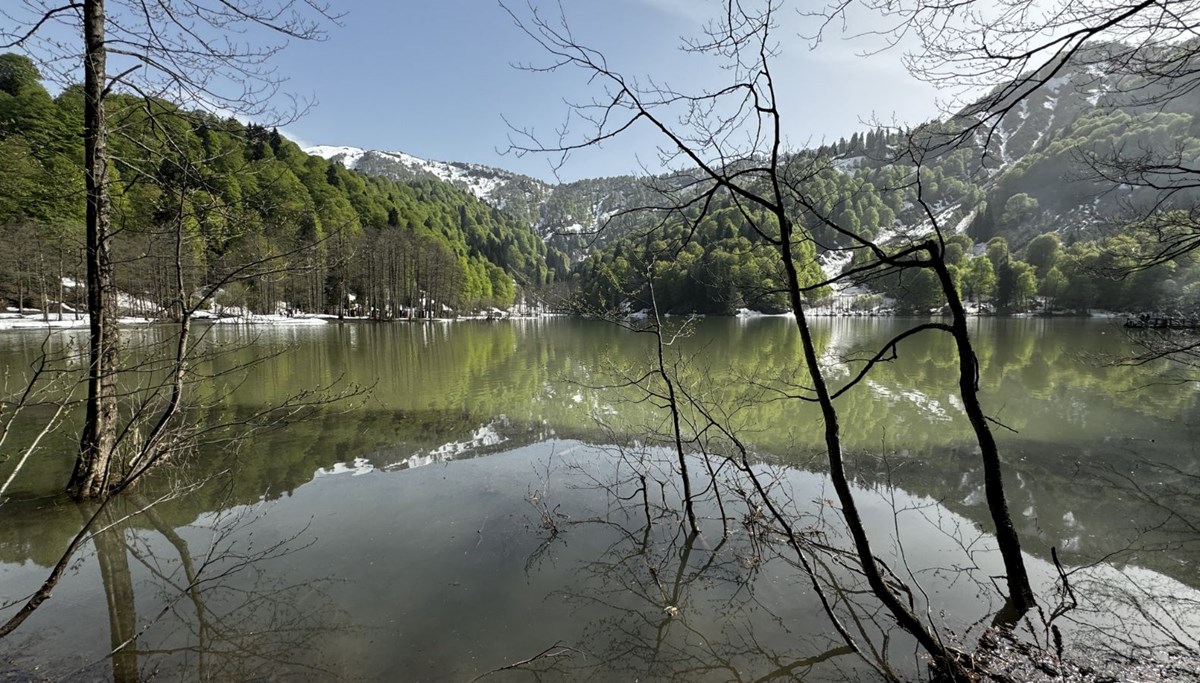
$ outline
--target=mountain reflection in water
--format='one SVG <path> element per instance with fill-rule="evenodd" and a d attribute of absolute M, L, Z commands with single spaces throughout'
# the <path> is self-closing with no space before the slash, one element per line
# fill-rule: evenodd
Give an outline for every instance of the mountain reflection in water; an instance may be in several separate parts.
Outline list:
<path fill-rule="evenodd" d="M 876 676 L 883 663 L 908 676 L 924 671 L 911 640 L 880 617 L 844 554 L 847 547 L 808 408 L 748 394 L 746 387 L 794 381 L 794 340 L 785 321 L 705 321 L 681 351 L 695 362 L 690 381 L 708 381 L 706 399 L 732 404 L 765 401 L 734 418 L 807 542 L 820 579 L 865 651 L 854 655 L 832 629 L 792 549 L 759 508 L 740 472 L 725 466 L 700 500 L 701 532 L 687 534 L 669 462 L 644 442 L 662 416 L 618 392 L 596 388 L 644 360 L 642 348 L 608 327 L 577 321 L 431 327 L 418 334 L 404 326 L 287 331 L 258 340 L 266 351 L 296 347 L 246 380 L 247 392 L 219 409 L 235 416 L 305 383 L 381 378 L 374 396 L 354 411 L 329 410 L 304 423 L 260 435 L 232 459 L 215 452 L 154 479 L 106 513 L 103 527 L 44 606 L 0 648 L 0 663 L 29 677 L 194 680 L 358 679 L 469 680 L 477 676 L 517 680 L 539 671 L 544 679 L 764 680 L 774 678 L 838 680 Z M 1060 622 L 1068 646 L 1114 646 L 1095 637 L 1100 626 L 1149 643 L 1183 610 L 1175 635 L 1195 639 L 1185 608 L 1199 586 L 1194 421 L 1197 395 L 1176 386 L 1137 390 L 1146 377 L 1082 362 L 1113 347 L 1104 325 L 983 320 L 980 349 L 986 404 L 1013 432 L 1000 433 L 1012 507 L 1041 594 L 1057 600 L 1053 547 L 1078 593 L 1076 608 Z M 912 598 L 968 650 L 1001 604 L 977 457 L 963 434 L 946 350 L 933 340 L 917 342 L 842 402 L 853 473 L 875 547 L 897 576 L 921 588 Z M 34 591 L 86 514 L 55 495 L 68 460 L 38 461 L 0 512 L 0 599 L 5 605 Z M 827 363 L 854 356 L 891 331 L 894 321 L 830 321 L 823 347 Z M 184 480 L 209 482 L 181 497 L 150 506 Z M 11 363 L 28 349 L 0 338 L 0 355 Z"/>

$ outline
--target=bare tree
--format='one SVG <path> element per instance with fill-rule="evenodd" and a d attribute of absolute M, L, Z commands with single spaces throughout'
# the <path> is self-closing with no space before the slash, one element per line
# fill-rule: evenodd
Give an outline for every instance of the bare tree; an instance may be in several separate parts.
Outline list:
<path fill-rule="evenodd" d="M 782 280 L 800 335 L 809 384 L 803 397 L 820 405 L 832 481 L 852 536 L 858 560 L 872 590 L 897 621 L 953 676 L 967 675 L 939 638 L 897 597 L 879 570 L 846 476 L 841 435 L 835 398 L 862 379 L 871 364 L 884 360 L 904 337 L 935 328 L 952 333 L 959 342 L 960 387 L 982 449 L 988 483 L 988 501 L 997 524 L 997 539 L 1006 565 L 1010 599 L 1019 615 L 1035 604 L 1018 541 L 1006 508 L 998 452 L 977 396 L 977 370 L 960 303 L 951 326 L 933 322 L 907 331 L 888 343 L 852 383 L 835 392 L 826 380 L 807 320 L 806 294 L 825 284 L 802 281 L 796 262 L 797 246 L 810 239 L 794 217 L 797 210 L 806 210 L 875 258 L 872 264 L 847 276 L 878 268 L 933 269 L 952 305 L 959 298 L 941 257 L 943 246 L 936 224 L 926 228 L 931 235 L 888 250 L 825 217 L 803 187 L 814 171 L 812 161 L 785 148 L 771 62 L 778 48 L 770 36 L 781 3 L 767 2 L 753 10 L 738 2 L 728 2 L 724 16 L 710 24 L 703 38 L 687 43 L 686 50 L 722 57 L 731 76 L 729 84 L 696 94 L 682 93 L 655 82 L 645 86 L 611 68 L 601 52 L 576 42 L 565 21 L 548 20 L 534 7 L 527 19 L 514 18 L 520 28 L 552 58 L 549 65 L 527 67 L 536 70 L 578 69 L 605 90 L 594 101 L 573 106 L 572 112 L 593 126 L 582 137 L 543 143 L 530 133 L 518 131 L 512 148 L 516 153 L 547 152 L 564 161 L 574 151 L 602 143 L 638 125 L 646 125 L 664 137 L 662 161 L 678 174 L 689 174 L 693 181 L 668 192 L 675 202 L 669 209 L 681 220 L 698 220 L 718 197 L 728 197 L 761 240 L 778 250 Z"/>
<path fill-rule="evenodd" d="M 322 38 L 323 25 L 338 19 L 320 0 L 207 0 L 200 2 L 143 2 L 124 0 L 86 0 L 59 5 L 41 0 L 25 0 L 20 9 L 4 11 L 16 27 L 0 32 L 5 47 L 34 46 L 46 63 L 82 63 L 83 75 L 86 197 L 86 252 L 89 334 L 87 399 L 79 455 L 67 490 L 78 500 L 102 498 L 109 494 L 118 433 L 118 370 L 120 359 L 110 202 L 111 158 L 108 146 L 111 129 L 106 104 L 109 94 L 124 89 L 189 105 L 259 116 L 269 113 L 269 101 L 279 88 L 280 78 L 269 68 L 269 60 L 289 39 L 310 40 Z M 54 23 L 81 32 L 83 45 L 67 45 L 51 38 L 41 39 L 41 32 Z M 273 44 L 236 43 L 232 37 L 249 31 L 256 35 L 275 36 Z"/>
<path fill-rule="evenodd" d="M 835 33 L 867 39 L 865 51 L 899 49 L 910 72 L 951 95 L 944 105 L 951 124 L 922 142 L 929 151 L 944 151 L 965 145 L 981 146 L 986 158 L 1002 124 L 1015 117 L 1034 94 L 1062 87 L 1089 87 L 1104 79 L 1091 104 L 1099 111 L 1122 110 L 1149 119 L 1166 112 L 1192 113 L 1200 77 L 1200 43 L 1194 37 L 1200 20 L 1200 4 L 1192 0 L 1053 0 L 1047 3 L 1028 0 L 942 2 L 938 0 L 834 0 L 821 9 L 804 13 L 816 22 L 810 36 L 815 42 Z M 1118 209 L 1112 221 L 1116 228 L 1136 237 L 1136 250 L 1111 253 L 1112 261 L 1099 275 L 1122 280 L 1175 261 L 1200 248 L 1200 170 L 1184 140 L 1095 146 L 1076 151 L 1077 180 L 1086 181 L 1111 198 Z M 1136 362 L 1151 356 L 1185 362 L 1196 345 L 1195 335 L 1180 335 L 1170 341 L 1133 339 L 1141 347 Z M 856 30 L 853 19 L 872 16 L 873 30 Z"/>

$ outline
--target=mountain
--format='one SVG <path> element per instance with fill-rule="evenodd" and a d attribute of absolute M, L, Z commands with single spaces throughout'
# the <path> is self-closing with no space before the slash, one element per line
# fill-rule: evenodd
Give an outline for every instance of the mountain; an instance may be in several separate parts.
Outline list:
<path fill-rule="evenodd" d="M 1122 107 L 1119 96 L 1128 86 L 1095 64 L 1068 65 L 1022 101 L 993 128 L 980 128 L 955 153 L 932 164 L 961 183 L 984 191 L 993 207 L 1003 207 L 1012 196 L 1023 193 L 1038 200 L 1043 212 L 1036 224 L 1055 224 L 1066 232 L 1091 233 L 1097 215 L 1112 207 L 1093 202 L 1098 188 L 1072 178 L 1063 147 L 1094 141 L 1096 124 L 1107 126 L 1118 122 L 1133 126 L 1125 141 L 1146 125 L 1130 107 Z M 593 240 L 561 240 L 565 235 L 590 235 L 621 211 L 653 203 L 654 195 L 640 178 L 629 176 L 588 179 L 558 185 L 498 168 L 472 163 L 425 160 L 403 152 L 366 150 L 354 147 L 316 146 L 304 150 L 363 173 L 405 181 L 417 178 L 435 178 L 457 185 L 494 207 L 515 216 L 548 241 L 558 238 L 576 262 L 593 245 Z M 879 169 L 891 166 L 897 137 L 881 131 L 868 131 L 831 145 L 799 152 L 827 158 L 832 168 L 850 177 L 873 178 Z M 983 196 L 962 197 L 969 205 L 942 204 L 940 209 L 967 209 L 951 216 L 960 222 L 976 209 Z M 1034 224 L 1027 221 L 1024 227 L 1003 226 L 996 232 L 1023 244 Z M 905 228 L 903 216 L 894 215 L 878 229 Z M 900 214 L 902 202 L 893 202 L 893 214 Z M 1198 110 L 1190 107 L 1185 122 Z M 938 126 L 956 125 L 948 122 L 932 122 Z M 610 236 L 600 235 L 600 245 Z M 1049 174 L 1055 182 L 1044 182 Z"/>
<path fill-rule="evenodd" d="M 121 123 L 110 138 L 113 216 L 117 287 L 140 304 L 138 314 L 158 315 L 172 306 L 175 260 L 180 260 L 187 290 L 213 293 L 218 304 L 241 311 L 264 312 L 356 313 L 384 318 L 509 306 L 534 295 L 567 273 L 566 257 L 555 251 L 523 221 L 480 201 L 476 196 L 428 172 L 402 181 L 355 172 L 319 157 L 305 154 L 276 130 L 179 108 L 168 102 L 116 92 L 108 100 L 109 116 Z M 0 60 L 0 156 L 0 302 L 24 307 L 80 309 L 83 290 L 66 283 L 81 281 L 84 205 L 82 162 L 82 89 L 74 85 L 51 97 L 30 59 L 7 53 Z M 177 233 L 186 237 L 182 257 L 169 258 Z"/>
<path fill-rule="evenodd" d="M 449 182 L 468 191 L 479 199 L 501 209 L 507 208 L 511 197 L 527 197 L 536 202 L 551 189 L 547 184 L 530 177 L 483 165 L 460 162 L 446 162 L 426 160 L 401 152 L 383 152 L 343 146 L 315 146 L 304 149 L 307 154 L 318 156 L 340 164 L 346 168 L 403 182 L 420 178 L 432 178 Z M 513 212 L 520 217 L 520 211 Z"/>
<path fill-rule="evenodd" d="M 1200 289 L 1200 272 L 1185 258 L 1157 274 L 1115 281 L 1100 274 L 1113 269 L 1111 241 L 1127 240 L 1124 251 L 1136 250 L 1138 241 L 1125 228 L 1141 214 L 1200 205 L 1200 191 L 1190 187 L 1175 191 L 1164 205 L 1159 191 L 1114 179 L 1110 161 L 1123 155 L 1191 161 L 1200 158 L 1200 89 L 1172 94 L 1170 80 L 1149 81 L 1104 68 L 1104 45 L 1033 76 L 1043 84 L 1019 101 L 1004 100 L 1002 88 L 954 116 L 903 131 L 871 129 L 829 145 L 794 152 L 785 162 L 804 167 L 805 191 L 822 213 L 842 226 L 886 244 L 929 231 L 929 220 L 912 183 L 913 164 L 896 155 L 907 139 L 965 138 L 923 160 L 922 194 L 945 233 L 955 236 L 955 264 L 968 296 L 1001 309 L 1020 310 L 1034 305 L 1081 309 L 1099 306 L 1134 310 L 1166 304 L 1185 305 Z M 461 187 L 496 209 L 524 223 L 572 265 L 575 282 L 592 306 L 613 306 L 626 300 L 630 281 L 643 276 L 635 255 L 650 246 L 647 234 L 656 220 L 625 212 L 655 203 L 646 180 L 627 176 L 553 184 L 502 169 L 468 163 L 427 161 L 402 152 L 379 152 L 346 147 L 318 147 L 305 150 L 365 173 L 400 180 L 435 178 Z M 653 236 L 662 248 L 679 256 L 661 265 L 661 276 L 674 282 L 667 310 L 728 313 L 743 305 L 776 309 L 778 304 L 753 292 L 773 290 L 745 220 L 720 197 L 707 218 L 686 231 L 670 225 Z M 838 272 L 852 261 L 847 239 L 810 212 L 797 210 L 795 220 L 813 235 L 818 259 L 826 273 Z M 885 295 L 899 308 L 920 311 L 934 300 L 931 289 L 883 278 L 867 285 L 867 291 Z M 997 121 L 987 118 L 999 109 L 1007 112 Z M 661 185 L 670 178 L 647 179 Z"/>
<path fill-rule="evenodd" d="M 528 176 L 480 164 L 426 160 L 400 151 L 381 151 L 342 146 L 313 146 L 304 151 L 366 174 L 385 177 L 401 182 L 419 179 L 435 179 L 447 182 L 469 192 L 483 202 L 522 221 L 545 240 L 548 247 L 564 251 L 572 262 L 577 262 L 592 248 L 631 228 L 634 222 L 615 217 L 622 210 L 649 204 L 653 196 L 643 181 L 633 176 L 621 176 L 580 180 L 568 183 L 553 184 Z M 613 230 L 600 231 L 603 226 Z"/>

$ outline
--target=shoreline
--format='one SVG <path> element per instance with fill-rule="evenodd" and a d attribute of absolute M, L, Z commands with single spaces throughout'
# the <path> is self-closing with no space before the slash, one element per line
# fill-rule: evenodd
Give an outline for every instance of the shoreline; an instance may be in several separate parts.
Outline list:
<path fill-rule="evenodd" d="M 198 315 L 193 318 L 194 323 L 225 326 L 280 327 L 313 326 L 330 324 L 449 323 L 470 321 L 497 322 L 538 320 L 553 318 L 568 318 L 599 319 L 568 313 L 541 313 L 532 315 L 467 315 L 450 318 L 406 318 L 380 319 L 365 317 L 345 316 L 341 318 L 333 314 L 263 315 L 221 317 L 214 315 Z M 18 313 L 10 309 L 0 314 L 0 332 L 37 330 L 44 331 L 86 330 L 89 326 L 88 316 L 55 318 L 58 314 L 53 314 L 48 322 L 41 313 Z M 968 313 L 969 318 L 1021 318 L 1127 320 L 1135 318 L 1137 314 L 1098 310 L 1085 313 L 1070 313 L 1022 312 L 1001 314 L 993 313 Z M 810 318 L 831 319 L 929 318 L 941 317 L 936 313 L 921 313 L 904 314 L 892 312 L 838 312 L 815 311 L 807 313 Z M 742 309 L 731 315 L 701 314 L 667 314 L 667 317 L 711 317 L 743 320 L 793 317 L 792 312 L 766 313 Z M 168 319 L 124 316 L 117 319 L 118 326 L 123 328 L 171 325 L 176 322 Z M 635 319 L 636 313 L 625 317 Z"/>
<path fill-rule="evenodd" d="M 301 314 L 293 316 L 273 315 L 261 315 L 220 317 L 215 315 L 197 315 L 192 318 L 193 323 L 228 326 L 278 327 L 303 326 L 315 326 L 333 323 L 446 323 L 465 321 L 519 321 L 571 316 L 563 313 L 546 313 L 534 315 L 510 315 L 502 317 L 490 317 L 486 315 L 459 316 L 454 318 L 397 318 L 385 320 L 367 317 L 345 316 L 341 318 L 332 314 Z M 18 313 L 11 310 L 0 314 L 0 332 L 33 330 L 52 331 L 88 330 L 90 322 L 87 316 L 64 315 L 60 321 L 57 313 L 51 314 L 48 322 L 40 310 L 35 313 Z M 173 325 L 177 322 L 166 318 L 149 318 L 133 316 L 122 316 L 117 319 L 118 326 L 123 328 Z"/>

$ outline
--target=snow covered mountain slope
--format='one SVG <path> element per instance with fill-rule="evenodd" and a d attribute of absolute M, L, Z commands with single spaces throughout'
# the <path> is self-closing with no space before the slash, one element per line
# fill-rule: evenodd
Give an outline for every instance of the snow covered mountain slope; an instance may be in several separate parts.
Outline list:
<path fill-rule="evenodd" d="M 476 164 L 427 160 L 399 151 L 384 152 L 345 146 L 315 146 L 303 150 L 307 153 L 340 163 L 347 168 L 370 174 L 389 176 L 400 181 L 415 176 L 431 176 L 454 184 L 468 190 L 479 199 L 494 205 L 503 203 L 502 193 L 496 192 L 501 186 L 516 183 L 547 187 L 545 183 L 500 169 Z"/>
<path fill-rule="evenodd" d="M 562 249 L 574 259 L 579 258 L 595 240 L 595 233 L 603 226 L 611 227 L 608 233 L 622 233 L 621 225 L 608 225 L 609 220 L 619 211 L 649 201 L 647 190 L 639 180 L 631 176 L 589 179 L 568 183 L 552 184 L 524 175 L 480 164 L 427 160 L 399 151 L 388 152 L 345 146 L 315 146 L 303 150 L 366 174 L 384 176 L 401 182 L 421 178 L 432 178 L 451 183 L 470 192 L 482 201 L 523 221 L 547 242 Z M 600 241 L 611 237 L 606 233 Z"/>

